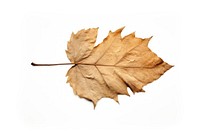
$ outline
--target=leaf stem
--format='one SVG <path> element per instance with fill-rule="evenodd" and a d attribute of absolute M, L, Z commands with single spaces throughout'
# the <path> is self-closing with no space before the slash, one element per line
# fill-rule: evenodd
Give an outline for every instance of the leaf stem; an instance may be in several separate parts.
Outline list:
<path fill-rule="evenodd" d="M 63 63 L 49 64 L 39 64 L 32 62 L 31 65 L 34 66 L 51 66 L 64 65 L 73 65 L 75 63 Z"/>

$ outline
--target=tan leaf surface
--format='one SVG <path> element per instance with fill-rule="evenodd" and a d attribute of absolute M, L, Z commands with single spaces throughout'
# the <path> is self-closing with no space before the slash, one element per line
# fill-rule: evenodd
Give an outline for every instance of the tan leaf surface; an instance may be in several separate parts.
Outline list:
<path fill-rule="evenodd" d="M 74 91 L 75 94 L 82 98 L 92 101 L 95 107 L 98 101 L 102 98 L 111 98 L 118 102 L 118 94 L 125 95 L 129 95 L 127 91 L 127 86 L 131 89 L 133 93 L 138 92 L 143 92 L 143 86 L 157 79 L 168 70 L 173 66 L 166 63 L 148 48 L 148 44 L 151 38 L 152 37 L 144 39 L 135 37 L 134 33 L 128 35 L 122 38 L 121 35 L 123 28 L 118 29 L 114 32 L 109 32 L 108 36 L 104 39 L 102 43 L 94 47 L 97 35 L 97 28 L 94 28 L 86 30 L 82 30 L 75 34 L 73 32 L 67 46 L 68 50 L 66 52 L 68 57 L 71 62 L 76 64 L 72 67 L 71 67 L 67 74 L 68 78 L 67 82 L 69 82 Z"/>

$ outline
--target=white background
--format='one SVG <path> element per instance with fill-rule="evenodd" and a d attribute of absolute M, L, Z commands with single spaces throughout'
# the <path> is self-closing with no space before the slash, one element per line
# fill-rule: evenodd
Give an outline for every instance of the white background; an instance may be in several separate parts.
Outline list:
<path fill-rule="evenodd" d="M 104 2 L 83 0 L 85 1 L 24 1 L 14 1 L 0 2 L 0 17 L 1 75 L 0 98 L 0 132 L 5 133 L 17 132 L 24 133 L 28 132 L 35 133 L 46 132 L 50 133 L 59 132 L 162 132 L 200 132 L 198 126 L 200 121 L 199 108 L 199 94 L 198 79 L 199 69 L 198 58 L 199 50 L 197 46 L 199 45 L 198 37 L 199 23 L 197 5 L 194 1 L 187 2 L 179 1 L 126 1 L 106 1 Z M 72 31 L 76 32 L 84 28 L 99 27 L 99 31 L 97 40 L 97 44 L 100 43 L 107 34 L 109 30 L 113 31 L 123 26 L 126 26 L 121 36 L 123 36 L 136 31 L 136 36 L 144 38 L 154 36 L 148 46 L 165 61 L 176 66 L 164 74 L 160 79 L 144 87 L 145 93 L 138 93 L 134 95 L 129 91 L 131 96 L 119 96 L 120 105 L 110 99 L 102 99 L 94 110 L 92 104 L 74 95 L 71 87 L 67 84 L 65 75 L 70 66 L 44 67 L 33 67 L 29 64 L 33 61 L 39 63 L 50 63 L 69 62 L 65 54 L 66 44 L 70 37 Z"/>

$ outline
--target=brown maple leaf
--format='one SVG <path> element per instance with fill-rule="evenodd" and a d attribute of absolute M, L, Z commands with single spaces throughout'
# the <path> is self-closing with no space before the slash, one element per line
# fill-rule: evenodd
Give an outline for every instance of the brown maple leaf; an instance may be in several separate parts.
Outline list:
<path fill-rule="evenodd" d="M 92 101 L 95 107 L 98 101 L 102 98 L 109 98 L 113 99 L 118 102 L 118 95 L 129 95 L 126 87 L 129 87 L 133 93 L 138 92 L 143 92 L 143 86 L 144 86 L 159 78 L 166 71 L 172 67 L 172 66 L 166 63 L 148 48 L 148 44 L 151 38 L 152 37 L 143 39 L 135 37 L 134 33 L 128 35 L 122 38 L 121 35 L 123 28 L 121 28 L 113 32 L 110 31 L 107 37 L 98 45 L 94 47 L 97 35 L 98 28 L 93 28 L 85 30 L 81 30 L 75 34 L 73 32 L 70 39 L 68 43 L 66 52 L 69 59 L 75 65 L 71 67 L 67 74 L 68 78 L 67 82 L 69 82 L 75 94 L 82 98 Z"/>
<path fill-rule="evenodd" d="M 69 59 L 72 63 L 46 64 L 38 64 L 32 63 L 33 66 L 44 66 L 65 65 L 74 64 L 67 73 L 68 78 L 67 82 L 69 82 L 75 94 L 82 98 L 92 101 L 95 107 L 98 101 L 102 98 L 109 98 L 113 99 L 118 102 L 118 95 L 129 95 L 126 87 L 129 87 L 133 93 L 138 92 L 144 92 L 143 87 L 144 86 L 159 78 L 163 74 L 173 66 L 166 63 L 148 48 L 148 43 L 152 37 L 143 39 L 135 37 L 134 33 L 128 35 L 122 38 L 121 35 L 123 28 L 121 28 L 113 32 L 110 31 L 107 37 L 98 45 L 94 47 L 96 40 L 98 28 L 92 28 L 85 30 L 81 30 L 75 34 L 73 32 L 70 39 L 68 43 L 66 52 Z"/>

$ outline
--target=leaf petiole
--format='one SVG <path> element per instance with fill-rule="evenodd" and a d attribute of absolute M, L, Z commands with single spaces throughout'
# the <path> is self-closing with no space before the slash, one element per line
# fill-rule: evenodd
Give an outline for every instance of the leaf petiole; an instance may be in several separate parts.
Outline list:
<path fill-rule="evenodd" d="M 64 65 L 74 65 L 74 63 L 63 63 L 49 64 L 39 64 L 32 62 L 31 65 L 34 66 L 51 66 Z"/>

